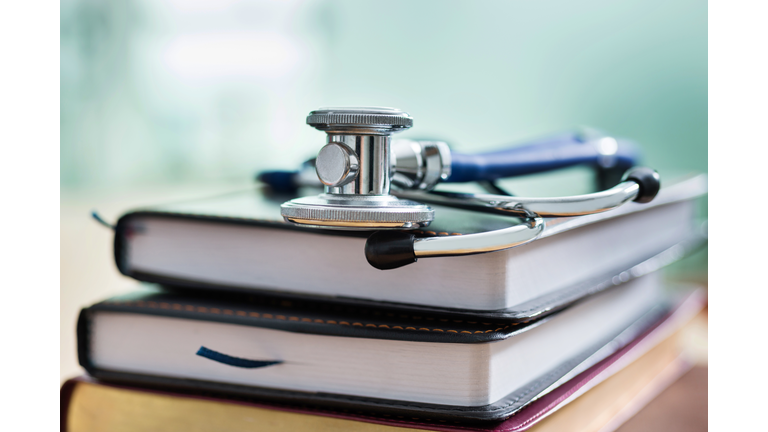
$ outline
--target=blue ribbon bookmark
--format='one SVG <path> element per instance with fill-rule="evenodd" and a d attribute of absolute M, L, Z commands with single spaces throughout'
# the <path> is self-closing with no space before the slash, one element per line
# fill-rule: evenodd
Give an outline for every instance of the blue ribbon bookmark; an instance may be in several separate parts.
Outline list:
<path fill-rule="evenodd" d="M 259 368 L 279 364 L 283 361 L 271 361 L 251 360 L 230 356 L 207 348 L 202 345 L 196 354 L 196 355 L 210 359 L 227 365 L 244 368 Z"/>

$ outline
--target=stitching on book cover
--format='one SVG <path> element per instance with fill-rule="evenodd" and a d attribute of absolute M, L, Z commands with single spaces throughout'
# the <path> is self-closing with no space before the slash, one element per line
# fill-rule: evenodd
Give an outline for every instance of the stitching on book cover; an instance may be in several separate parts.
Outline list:
<path fill-rule="evenodd" d="M 387 312 L 375 311 L 362 307 L 344 305 L 343 308 L 351 312 L 368 315 L 395 317 L 417 320 L 421 320 L 447 322 L 451 321 L 457 323 L 461 323 L 465 322 L 472 325 L 497 326 L 507 324 L 514 326 L 528 323 L 535 319 L 531 318 L 526 320 L 508 323 L 502 322 L 487 322 L 477 321 L 481 318 L 475 318 L 474 322 L 467 319 L 453 319 L 427 316 L 417 315 L 410 315 L 399 312 Z M 111 304 L 126 304 L 140 302 L 135 300 L 127 300 L 111 299 L 102 303 Z M 296 306 L 292 300 L 279 301 L 280 306 L 286 308 L 294 308 Z M 193 312 L 197 307 L 191 305 L 187 305 L 183 308 L 188 311 Z M 304 305 L 313 303 L 304 300 L 295 301 Z M 259 313 L 255 312 L 249 312 L 248 315 L 255 317 L 259 317 Z M 236 315 L 245 316 L 246 311 L 237 311 Z M 323 307 L 324 310 L 335 309 L 339 309 L 336 307 Z M 172 307 L 173 309 L 180 310 L 181 305 Z M 332 320 L 328 320 L 328 323 L 335 324 Z M 314 322 L 322 323 L 319 319 Z M 302 318 L 303 322 L 309 318 Z M 495 330 L 484 331 L 487 333 Z M 271 316 L 266 317 L 271 318 Z"/>
<path fill-rule="evenodd" d="M 126 301 L 115 300 L 104 302 L 107 304 L 148 308 L 163 309 L 184 310 L 190 312 L 206 313 L 224 315 L 229 315 L 248 316 L 256 318 L 274 319 L 286 321 L 300 321 L 324 324 L 367 327 L 381 328 L 393 330 L 416 331 L 426 331 L 459 334 L 483 334 L 491 332 L 499 332 L 521 323 L 511 323 L 505 326 L 496 328 L 495 330 L 478 330 L 473 332 L 464 330 L 443 329 L 437 328 L 392 326 L 385 324 L 379 324 L 355 322 L 315 319 L 304 318 L 295 316 L 276 315 L 267 313 L 250 312 L 237 310 L 214 308 L 209 308 L 201 306 L 185 305 L 178 303 L 159 302 L 138 300 L 139 301 Z"/>
<path fill-rule="evenodd" d="M 484 326 L 494 326 L 508 324 L 503 322 L 484 322 L 478 321 L 476 317 L 474 322 L 467 319 L 454 319 L 434 317 L 418 315 L 409 315 L 398 312 L 389 312 L 383 313 L 379 311 L 374 311 L 365 308 L 346 305 L 344 308 L 349 311 L 354 311 L 366 315 L 372 315 L 380 316 L 383 314 L 389 317 L 394 317 L 405 318 L 415 320 L 419 320 L 424 319 L 430 321 L 436 321 L 446 322 L 451 321 L 457 323 L 461 323 L 465 322 L 473 325 L 480 324 Z M 138 301 L 113 299 L 103 302 L 112 304 L 125 303 L 134 303 Z M 294 301 L 280 301 L 280 307 L 294 308 Z M 526 324 L 533 320 L 532 318 L 526 320 L 509 323 L 509 325 L 516 326 L 522 324 Z M 195 307 L 190 305 L 185 306 L 186 311 L 194 311 Z M 251 312 L 248 314 L 253 317 L 258 317 L 259 313 Z M 245 311 L 238 311 L 236 315 L 245 316 Z M 299 301 L 296 303 L 309 304 L 305 301 Z M 328 320 L 329 323 L 336 324 L 332 320 Z M 495 330 L 484 331 L 487 333 Z M 314 321 L 319 323 L 322 321 L 316 320 Z M 178 306 L 173 308 L 179 310 Z M 302 321 L 308 320 L 305 317 Z"/>

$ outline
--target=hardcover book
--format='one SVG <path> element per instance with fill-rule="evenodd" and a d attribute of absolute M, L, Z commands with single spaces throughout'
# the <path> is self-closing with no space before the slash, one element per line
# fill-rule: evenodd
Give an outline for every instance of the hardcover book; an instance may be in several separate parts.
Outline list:
<path fill-rule="evenodd" d="M 703 296 L 693 295 L 626 345 L 531 403 L 506 420 L 469 424 L 420 416 L 416 418 L 395 414 L 372 414 L 366 411 L 348 409 L 343 411 L 298 404 L 284 404 L 188 387 L 138 386 L 134 384 L 104 382 L 85 377 L 67 381 L 61 389 L 61 431 L 146 430 L 185 431 L 192 430 L 250 431 L 273 430 L 329 430 L 390 431 L 406 429 L 452 431 L 514 431 L 611 430 L 635 412 L 686 369 L 686 362 L 681 360 L 677 339 L 692 316 L 700 310 Z"/>
<path fill-rule="evenodd" d="M 363 308 L 326 303 L 290 301 L 253 296 L 226 299 L 221 296 L 146 289 L 102 302 L 82 310 L 78 325 L 78 350 L 81 364 L 90 374 L 103 380 L 161 385 L 177 388 L 202 389 L 296 403 L 305 403 L 347 409 L 361 409 L 380 413 L 448 419 L 498 420 L 510 416 L 541 395 L 630 342 L 649 327 L 664 313 L 657 272 L 596 295 L 561 312 L 526 323 L 461 319 L 448 315 L 409 314 L 385 308 Z"/>
<path fill-rule="evenodd" d="M 584 297 L 652 271 L 703 245 L 705 236 L 694 220 L 695 199 L 706 193 L 706 178 L 700 175 L 663 188 L 653 202 L 646 204 L 630 203 L 604 213 L 575 217 L 545 218 L 545 229 L 538 240 L 511 249 L 478 255 L 422 259 L 411 265 L 381 272 L 367 264 L 363 251 L 368 232 L 350 232 L 306 228 L 283 222 L 278 207 L 287 197 L 272 198 L 258 189 L 211 198 L 131 211 L 120 218 L 115 229 L 115 259 L 120 272 L 141 281 L 212 290 L 235 290 L 311 298 L 332 298 L 337 302 L 378 304 L 382 302 L 415 312 L 446 311 L 461 315 L 524 321 L 557 310 Z M 438 207 L 435 221 L 429 228 L 415 231 L 420 236 L 460 235 L 502 229 L 519 222 L 516 218 Z"/>

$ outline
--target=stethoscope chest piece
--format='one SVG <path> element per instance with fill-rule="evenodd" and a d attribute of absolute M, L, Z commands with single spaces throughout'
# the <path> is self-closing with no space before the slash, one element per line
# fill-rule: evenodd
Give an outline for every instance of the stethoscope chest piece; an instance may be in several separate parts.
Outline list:
<path fill-rule="evenodd" d="M 427 226 L 434 218 L 434 211 L 427 205 L 390 195 L 392 171 L 391 134 L 410 128 L 413 124 L 413 120 L 408 113 L 392 108 L 362 107 L 358 108 L 324 108 L 311 112 L 307 118 L 307 124 L 327 133 L 327 143 L 320 151 L 316 160 L 317 174 L 326 192 L 320 195 L 294 199 L 281 205 L 281 214 L 287 221 L 310 226 L 349 230 L 411 229 Z"/>
<path fill-rule="evenodd" d="M 307 124 L 327 133 L 327 142 L 313 163 L 317 177 L 324 186 L 324 194 L 290 200 L 281 206 L 281 213 L 286 221 L 305 226 L 344 230 L 375 230 L 366 242 L 365 257 L 373 267 L 384 270 L 398 268 L 422 258 L 468 255 L 503 250 L 530 242 L 542 235 L 547 223 L 544 218 L 580 216 L 608 211 L 631 201 L 649 203 L 660 190 L 659 174 L 650 168 L 636 167 L 626 172 L 622 181 L 611 188 L 590 194 L 560 197 L 518 197 L 509 195 L 492 183 L 495 179 L 544 171 L 584 163 L 613 168 L 604 161 L 611 160 L 615 166 L 633 166 L 636 155 L 631 146 L 620 146 L 616 139 L 605 137 L 598 140 L 584 140 L 571 134 L 524 146 L 478 155 L 453 154 L 444 142 L 423 140 L 391 140 L 392 133 L 410 128 L 414 122 L 408 113 L 393 108 L 324 108 L 309 113 Z M 423 203 L 511 216 L 517 218 L 506 228 L 454 236 L 425 237 L 404 230 L 425 227 L 434 220 L 434 211 Z M 439 182 L 465 182 L 470 181 L 490 182 L 490 195 L 431 190 Z M 262 178 L 293 179 L 293 174 L 275 173 Z"/>

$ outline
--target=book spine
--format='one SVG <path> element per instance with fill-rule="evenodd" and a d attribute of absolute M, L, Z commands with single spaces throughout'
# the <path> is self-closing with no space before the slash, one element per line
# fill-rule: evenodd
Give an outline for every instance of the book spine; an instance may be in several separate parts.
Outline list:
<path fill-rule="evenodd" d="M 81 310 L 78 318 L 76 330 L 78 363 L 91 374 L 94 370 L 95 369 L 90 358 L 90 312 L 89 308 Z"/>
<path fill-rule="evenodd" d="M 113 250 L 116 267 L 117 267 L 121 274 L 129 277 L 133 277 L 129 269 L 130 267 L 127 262 L 127 253 L 126 255 L 127 246 L 126 231 L 131 214 L 130 213 L 122 216 L 116 223 L 114 229 L 114 237 Z"/>

